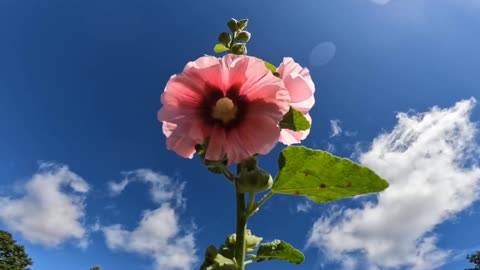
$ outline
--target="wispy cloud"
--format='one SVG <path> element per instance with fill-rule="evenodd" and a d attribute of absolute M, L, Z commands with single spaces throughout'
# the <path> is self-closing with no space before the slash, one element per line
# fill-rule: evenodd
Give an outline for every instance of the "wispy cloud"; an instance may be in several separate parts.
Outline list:
<path fill-rule="evenodd" d="M 480 147 L 475 140 L 477 129 L 476 125 L 470 121 L 470 114 L 475 104 L 475 99 L 461 101 L 451 108 L 443 109 L 435 107 L 425 114 L 410 115 L 402 113 L 397 115 L 398 123 L 390 133 L 382 134 L 375 139 L 370 150 L 360 154 L 359 159 L 362 164 L 368 166 L 390 182 L 390 188 L 379 194 L 377 203 L 367 202 L 359 209 L 347 209 L 334 215 L 323 217 L 316 221 L 309 236 L 308 245 L 320 248 L 328 257 L 341 263 L 345 269 L 386 269 L 404 267 L 414 270 L 424 270 L 435 269 L 444 264 L 451 255 L 449 251 L 441 249 L 435 244 L 439 236 L 434 233 L 434 228 L 468 207 L 480 197 L 480 168 L 475 158 L 480 152 Z"/>
<path fill-rule="evenodd" d="M 70 170 L 67 166 L 44 162 L 40 164 L 38 172 L 31 177 L 22 188 L 23 195 L 19 198 L 0 197 L 0 221 L 6 225 L 9 230 L 21 233 L 24 238 L 32 243 L 36 243 L 52 247 L 60 244 L 69 239 L 76 239 L 80 247 L 85 248 L 88 244 L 86 237 L 87 233 L 82 221 L 85 215 L 84 204 L 84 195 L 89 191 L 89 186 L 85 180 Z"/>
<path fill-rule="evenodd" d="M 344 132 L 345 134 L 345 136 L 349 137 L 353 137 L 358 135 L 358 131 L 350 131 L 348 130 Z"/>
<path fill-rule="evenodd" d="M 132 230 L 127 230 L 120 224 L 116 224 L 105 226 L 98 225 L 97 229 L 103 231 L 106 241 L 108 247 L 113 250 L 119 250 L 146 255 L 151 257 L 155 262 L 155 268 L 159 270 L 190 270 L 197 261 L 195 245 L 194 232 L 181 225 L 179 213 L 181 209 L 186 204 L 182 194 L 184 183 L 177 183 L 167 176 L 148 169 L 140 169 L 125 173 L 123 179 L 117 183 L 113 182 L 109 184 L 110 190 L 117 195 L 126 188 L 129 182 L 136 181 L 148 184 L 150 187 L 150 193 L 153 201 L 160 205 L 157 209 L 144 211 L 143 216 L 137 227 Z"/>
<path fill-rule="evenodd" d="M 333 153 L 337 150 L 336 149 L 335 145 L 331 143 L 327 143 L 327 147 L 326 151 L 331 152 L 329 153 Z"/>
<path fill-rule="evenodd" d="M 389 0 L 369 0 L 372 2 L 379 5 L 385 5 L 389 3 L 391 1 Z"/>
<path fill-rule="evenodd" d="M 340 126 L 341 122 L 340 120 L 336 119 L 334 120 L 330 120 L 331 128 L 331 133 L 330 138 L 335 137 L 341 135 L 342 131 L 342 127 Z"/>
<path fill-rule="evenodd" d="M 120 182 L 110 182 L 107 184 L 112 195 L 117 196 L 125 189 L 127 185 L 133 182 L 141 182 L 150 186 L 150 194 L 153 201 L 160 204 L 174 201 L 177 205 L 181 205 L 183 202 L 182 193 L 185 183 L 175 184 L 170 177 L 153 171 L 149 169 L 138 169 L 136 170 L 122 173 L 124 177 Z"/>
<path fill-rule="evenodd" d="M 312 209 L 313 205 L 312 201 L 310 199 L 306 199 L 302 202 L 297 203 L 296 207 L 296 211 L 300 213 L 308 213 Z"/>

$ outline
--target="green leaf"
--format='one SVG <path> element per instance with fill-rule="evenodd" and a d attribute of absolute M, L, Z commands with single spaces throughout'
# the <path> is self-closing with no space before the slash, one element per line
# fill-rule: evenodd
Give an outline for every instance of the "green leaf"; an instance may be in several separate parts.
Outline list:
<path fill-rule="evenodd" d="M 218 43 L 220 44 L 216 44 L 214 48 L 214 52 L 217 53 L 219 53 L 224 52 L 230 50 L 226 47 L 225 46 L 225 45 Z"/>
<path fill-rule="evenodd" d="M 379 192 L 387 188 L 389 183 L 377 175 L 370 169 L 361 166 L 347 159 L 336 157 L 329 153 L 324 151 L 308 149 L 309 148 L 294 146 L 289 146 L 280 154 L 279 161 L 279 171 L 271 191 L 278 194 L 301 195 L 306 196 L 318 203 L 323 203 L 364 194 Z"/>
<path fill-rule="evenodd" d="M 303 262 L 305 258 L 303 254 L 298 250 L 289 244 L 281 240 L 275 240 L 269 243 L 261 244 L 259 248 L 256 256 L 255 261 L 258 262 L 269 260 L 282 260 L 287 261 L 291 263 L 299 264 Z"/>
<path fill-rule="evenodd" d="M 272 73 L 276 73 L 277 71 L 276 65 L 275 67 L 273 64 L 272 64 L 266 61 L 264 61 L 266 68 L 269 69 Z"/>
<path fill-rule="evenodd" d="M 289 111 L 285 114 L 279 125 L 282 129 L 289 129 L 295 131 L 300 131 L 307 130 L 311 127 L 310 123 L 303 114 L 292 107 L 290 107 Z"/>

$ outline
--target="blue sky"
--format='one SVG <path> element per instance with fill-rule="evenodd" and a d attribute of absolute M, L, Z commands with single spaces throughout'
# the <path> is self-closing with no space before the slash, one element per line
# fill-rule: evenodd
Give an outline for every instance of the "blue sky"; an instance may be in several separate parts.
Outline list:
<path fill-rule="evenodd" d="M 284 239 L 305 252 L 307 260 L 300 266 L 279 262 L 267 262 L 252 266 L 248 269 L 462 269 L 468 266 L 464 256 L 480 248 L 480 232 L 476 226 L 480 221 L 480 168 L 476 159 L 480 151 L 477 131 L 480 112 L 473 98 L 480 98 L 480 37 L 478 33 L 480 5 L 476 0 L 441 0 L 245 1 L 236 4 L 216 1 L 118 1 L 1 0 L 0 8 L 0 229 L 10 230 L 33 258 L 33 270 L 54 269 L 84 270 L 98 263 L 105 269 L 149 269 L 182 270 L 199 268 L 205 247 L 211 244 L 219 245 L 234 229 L 234 194 L 229 182 L 206 171 L 196 159 L 183 159 L 167 149 L 156 114 L 160 107 L 159 97 L 170 75 L 181 72 L 184 64 L 212 51 L 218 33 L 227 30 L 224 23 L 231 17 L 250 19 L 249 31 L 253 34 L 248 53 L 279 65 L 284 56 L 290 56 L 309 69 L 316 86 L 316 104 L 312 111 L 313 125 L 305 146 L 332 151 L 336 155 L 351 158 L 372 168 L 391 182 L 391 187 L 383 194 L 345 200 L 327 205 L 315 205 L 299 197 L 274 196 L 249 223 L 253 233 L 267 240 Z M 275 174 L 277 153 L 284 147 L 280 145 L 270 155 L 261 158 L 261 166 Z"/>

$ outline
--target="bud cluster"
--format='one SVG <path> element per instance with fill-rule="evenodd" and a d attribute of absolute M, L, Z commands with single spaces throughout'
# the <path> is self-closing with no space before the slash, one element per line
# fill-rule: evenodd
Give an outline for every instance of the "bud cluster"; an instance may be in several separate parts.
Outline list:
<path fill-rule="evenodd" d="M 217 52 L 226 51 L 233 54 L 244 55 L 248 54 L 247 53 L 247 49 L 246 44 L 251 38 L 251 33 L 245 30 L 248 24 L 248 19 L 237 20 L 232 18 L 226 23 L 231 33 L 224 32 L 220 33 L 218 37 L 219 45 L 223 46 L 223 50 Z"/>

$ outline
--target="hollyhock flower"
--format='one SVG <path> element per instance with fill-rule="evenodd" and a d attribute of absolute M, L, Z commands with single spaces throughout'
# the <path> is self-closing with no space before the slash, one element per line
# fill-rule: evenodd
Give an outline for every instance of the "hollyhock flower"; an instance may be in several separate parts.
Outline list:
<path fill-rule="evenodd" d="M 310 109 L 312 108 L 315 102 L 314 95 L 315 87 L 307 68 L 303 68 L 290 57 L 285 57 L 277 70 L 289 93 L 291 100 L 291 106 L 295 109 L 303 113 L 303 114 L 311 124 L 312 119 L 309 114 Z M 299 143 L 308 136 L 310 129 L 302 131 L 295 131 L 287 129 L 282 129 L 279 141 L 287 145 L 295 143 Z"/>
<path fill-rule="evenodd" d="M 163 131 L 167 138 L 167 148 L 184 157 L 192 158 L 195 152 L 195 145 L 204 143 L 209 138 L 208 148 L 205 154 L 206 160 L 222 160 L 227 157 L 229 164 L 236 163 L 251 157 L 255 154 L 267 154 L 277 144 L 281 129 L 277 126 L 289 108 L 289 95 L 281 79 L 274 76 L 265 66 L 263 60 L 253 57 L 228 54 L 221 58 L 205 56 L 187 64 L 182 73 L 171 77 L 161 97 L 162 108 L 158 113 L 158 118 L 163 124 Z"/>

